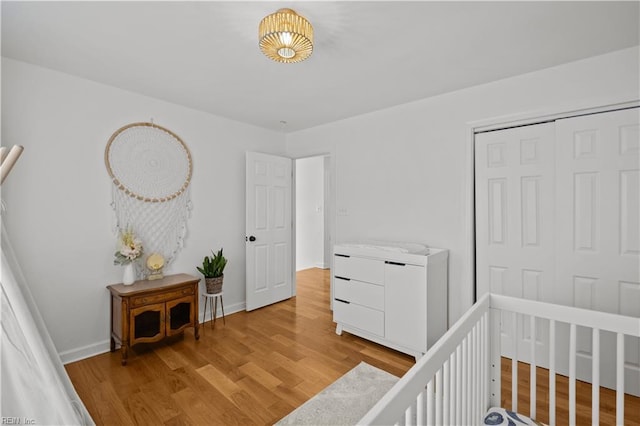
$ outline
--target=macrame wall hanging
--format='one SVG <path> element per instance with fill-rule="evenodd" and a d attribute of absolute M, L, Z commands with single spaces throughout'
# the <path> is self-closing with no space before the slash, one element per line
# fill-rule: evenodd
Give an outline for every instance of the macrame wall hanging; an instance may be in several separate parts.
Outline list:
<path fill-rule="evenodd" d="M 119 234 L 131 229 L 141 241 L 144 247 L 145 258 L 152 253 L 159 253 L 165 258 L 165 265 L 169 265 L 182 247 L 187 230 L 186 223 L 191 207 L 189 192 L 189 186 L 192 175 L 192 159 L 188 148 L 178 136 L 169 130 L 150 122 L 129 124 L 116 131 L 108 141 L 105 152 L 105 161 L 107 170 L 112 180 L 112 205 L 115 215 L 115 232 Z M 139 264 L 136 271 L 138 278 L 146 275 L 143 268 Z"/>

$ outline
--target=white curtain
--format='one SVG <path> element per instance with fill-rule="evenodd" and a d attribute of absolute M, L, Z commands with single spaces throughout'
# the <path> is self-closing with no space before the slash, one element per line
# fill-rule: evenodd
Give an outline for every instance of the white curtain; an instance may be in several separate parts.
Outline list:
<path fill-rule="evenodd" d="M 11 246 L 6 230 L 2 224 L 1 302 L 0 379 L 1 384 L 0 415 L 4 419 L 14 419 L 21 424 L 53 425 L 94 424 L 88 412 L 76 392 L 68 376 L 28 287 Z"/>

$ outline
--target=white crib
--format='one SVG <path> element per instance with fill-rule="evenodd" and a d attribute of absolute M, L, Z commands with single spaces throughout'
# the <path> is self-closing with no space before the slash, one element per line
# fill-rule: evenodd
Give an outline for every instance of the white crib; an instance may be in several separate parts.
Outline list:
<path fill-rule="evenodd" d="M 615 333 L 616 361 L 614 383 L 616 391 L 616 424 L 624 424 L 624 377 L 625 335 L 635 343 L 640 336 L 640 319 L 636 318 L 491 294 L 487 294 L 472 307 L 397 383 L 358 423 L 364 425 L 465 424 L 482 424 L 487 409 L 501 404 L 501 356 L 507 348 L 501 348 L 501 328 L 500 319 L 504 312 L 511 312 L 522 321 L 528 321 L 530 336 L 536 336 L 535 328 L 542 318 L 548 328 L 549 410 L 549 424 L 556 424 L 556 361 L 559 350 L 554 343 L 558 326 L 568 324 L 568 337 L 569 424 L 576 424 L 576 353 L 577 327 L 591 328 L 593 361 L 591 366 L 592 396 L 592 417 L 594 425 L 598 423 L 600 404 L 600 336 L 603 331 Z M 536 418 L 536 344 L 526 358 L 530 364 L 530 413 L 522 413 Z M 517 361 L 518 357 L 517 345 L 509 350 L 512 355 L 512 410 L 517 411 L 518 390 Z M 632 379 L 627 385 L 640 386 L 634 371 Z"/>

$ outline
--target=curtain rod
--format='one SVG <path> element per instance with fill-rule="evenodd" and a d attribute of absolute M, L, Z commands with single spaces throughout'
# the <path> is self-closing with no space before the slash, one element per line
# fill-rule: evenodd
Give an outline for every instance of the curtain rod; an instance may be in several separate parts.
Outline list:
<path fill-rule="evenodd" d="M 0 185 L 2 184 L 9 173 L 15 164 L 24 149 L 24 147 L 20 145 L 14 145 L 9 151 L 7 147 L 0 147 Z"/>

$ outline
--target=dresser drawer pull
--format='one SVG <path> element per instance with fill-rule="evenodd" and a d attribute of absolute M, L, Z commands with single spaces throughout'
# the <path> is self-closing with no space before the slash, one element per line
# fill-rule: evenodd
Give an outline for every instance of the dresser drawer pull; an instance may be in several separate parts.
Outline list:
<path fill-rule="evenodd" d="M 345 281 L 349 281 L 352 279 L 340 276 L 335 276 L 336 279 L 345 280 Z"/>
<path fill-rule="evenodd" d="M 347 304 L 350 304 L 350 302 L 348 302 L 348 301 L 336 298 L 335 300 L 334 298 L 335 301 Z"/>
<path fill-rule="evenodd" d="M 386 265 L 387 264 L 398 266 L 406 266 L 406 264 L 404 263 L 389 261 L 385 261 Z"/>
<path fill-rule="evenodd" d="M 141 303 L 147 303 L 147 299 L 146 298 L 142 298 L 141 301 Z"/>
<path fill-rule="evenodd" d="M 340 257 L 348 258 L 352 257 L 350 255 L 338 254 L 336 252 L 335 256 Z"/>

